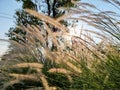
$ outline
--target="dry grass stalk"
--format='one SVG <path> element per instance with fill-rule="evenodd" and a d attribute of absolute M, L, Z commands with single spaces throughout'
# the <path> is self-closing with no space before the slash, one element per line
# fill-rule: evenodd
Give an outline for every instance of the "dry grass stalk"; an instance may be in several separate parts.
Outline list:
<path fill-rule="evenodd" d="M 50 90 L 57 90 L 57 88 L 55 87 L 50 87 Z"/>
<path fill-rule="evenodd" d="M 37 26 L 31 25 L 32 26 L 28 25 L 27 27 L 23 26 L 18 27 L 20 26 L 16 27 L 27 32 L 26 36 L 26 40 L 28 40 L 30 44 L 35 44 L 36 41 L 34 41 L 36 40 L 31 38 L 36 38 L 37 39 L 43 43 L 47 43 L 46 42 L 39 29 L 40 28 L 35 27 Z M 16 33 L 16 35 L 17 35 L 17 34 Z M 30 41 L 31 41 L 31 42 L 30 43 Z"/>
<path fill-rule="evenodd" d="M 68 57 L 69 59 L 70 57 L 73 61 L 77 62 L 80 62 L 80 60 L 73 55 L 69 53 L 65 53 Z"/>
<path fill-rule="evenodd" d="M 68 31 L 68 29 L 62 25 L 57 21 L 49 17 L 37 12 L 33 10 L 27 9 L 25 9 L 25 11 L 34 16 L 41 20 L 42 20 L 56 27 L 57 28 L 58 28 L 64 32 Z"/>
<path fill-rule="evenodd" d="M 14 32 L 11 33 L 15 35 L 18 37 L 18 38 L 24 41 L 23 37 L 20 35 Z"/>
<path fill-rule="evenodd" d="M 74 81 L 73 80 L 72 77 L 68 74 L 66 74 L 67 77 L 70 82 Z"/>
<path fill-rule="evenodd" d="M 63 59 L 62 57 L 64 56 L 60 55 L 62 56 L 59 55 L 55 52 L 50 52 L 50 51 L 46 49 L 46 57 L 49 58 L 47 59 L 52 61 L 50 62 L 56 62 L 54 63 L 60 64 Z M 62 58 L 62 59 L 61 60 L 61 58 Z"/>
<path fill-rule="evenodd" d="M 41 30 L 39 26 L 39 28 L 36 26 L 35 25 L 31 25 L 32 29 L 33 27 L 34 32 L 39 33 Z"/>
<path fill-rule="evenodd" d="M 81 69 L 78 67 L 77 67 L 71 63 L 67 61 L 63 63 L 65 63 L 65 66 L 66 64 L 69 68 L 70 66 L 70 70 L 71 69 L 78 73 L 82 73 Z"/>
<path fill-rule="evenodd" d="M 31 27 L 32 31 L 30 35 L 34 36 L 35 38 L 36 36 L 36 40 L 37 39 L 43 43 L 47 43 L 46 42 L 39 29 L 34 27 L 33 29 L 33 26 L 29 26 L 30 29 Z M 27 28 L 27 27 L 26 26 L 26 28 Z M 29 41 L 29 38 L 28 39 Z"/>
<path fill-rule="evenodd" d="M 101 36 L 102 39 L 100 40 L 104 39 L 108 39 L 108 36 L 105 35 L 99 32 L 93 31 L 94 30 L 83 29 L 87 32 L 89 32 L 98 36 Z"/>
<path fill-rule="evenodd" d="M 28 44 L 35 45 L 36 42 L 35 41 L 33 37 L 34 36 L 29 35 L 26 35 L 26 38 L 29 39 Z"/>
<path fill-rule="evenodd" d="M 27 28 L 24 26 L 16 26 L 17 29 L 18 27 L 18 29 L 26 31 L 27 33 L 31 33 L 31 31 Z"/>
<path fill-rule="evenodd" d="M 72 72 L 63 68 L 50 68 L 52 69 L 48 70 L 48 72 L 53 73 L 58 73 L 65 74 L 70 82 L 72 82 L 72 78 L 71 77 L 69 74 L 72 74 Z"/>
<path fill-rule="evenodd" d="M 59 22 L 60 21 L 68 18 L 72 15 L 70 14 L 65 14 L 55 19 L 56 20 Z"/>
<path fill-rule="evenodd" d="M 37 68 L 43 68 L 43 64 L 37 63 L 21 63 L 11 66 L 14 68 L 24 68 L 28 67 Z"/>
<path fill-rule="evenodd" d="M 26 80 L 39 81 L 38 77 L 37 77 L 34 75 L 28 75 L 22 74 L 10 73 L 9 76 L 13 77 L 19 80 Z"/>
<path fill-rule="evenodd" d="M 60 35 L 59 34 L 59 32 L 57 32 L 53 33 L 51 29 L 50 31 L 50 29 L 46 23 L 44 23 L 46 30 L 48 34 L 46 37 L 47 41 L 49 39 L 47 38 L 52 38 L 52 40 L 53 44 L 57 46 L 58 48 L 58 44 L 56 36 Z"/>
<path fill-rule="evenodd" d="M 11 40 L 11 43 L 20 48 L 21 48 L 25 47 L 21 44 L 13 40 Z"/>
<path fill-rule="evenodd" d="M 44 24 L 45 28 L 47 32 L 50 36 L 53 36 L 53 34 L 51 30 L 45 22 Z"/>
<path fill-rule="evenodd" d="M 59 73 L 66 74 L 70 74 L 71 72 L 70 71 L 63 68 L 52 68 L 47 72 L 54 73 Z"/>
<path fill-rule="evenodd" d="M 41 75 L 40 78 L 45 89 L 46 90 L 50 90 L 50 88 L 46 79 L 44 75 Z"/>

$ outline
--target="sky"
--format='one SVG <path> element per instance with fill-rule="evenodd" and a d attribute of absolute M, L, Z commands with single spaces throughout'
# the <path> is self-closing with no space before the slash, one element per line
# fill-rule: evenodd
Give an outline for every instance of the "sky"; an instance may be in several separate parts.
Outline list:
<path fill-rule="evenodd" d="M 7 42 L 0 41 L 0 57 L 4 54 L 5 54 L 8 49 L 9 43 Z"/>
<path fill-rule="evenodd" d="M 9 28 L 14 26 L 14 21 L 15 21 L 14 17 L 13 17 L 16 10 L 20 8 L 21 8 L 21 4 L 16 2 L 15 0 L 0 0 L 0 39 L 8 39 L 6 35 L 4 34 L 8 32 Z M 0 56 L 2 56 L 8 49 L 9 43 L 4 41 L 0 41 Z"/>
<path fill-rule="evenodd" d="M 8 32 L 9 28 L 14 26 L 14 24 L 15 18 L 13 17 L 16 10 L 20 8 L 21 8 L 21 4 L 17 2 L 14 0 L 0 0 L 0 38 L 3 39 L 7 39 L 7 36 L 4 34 Z"/>

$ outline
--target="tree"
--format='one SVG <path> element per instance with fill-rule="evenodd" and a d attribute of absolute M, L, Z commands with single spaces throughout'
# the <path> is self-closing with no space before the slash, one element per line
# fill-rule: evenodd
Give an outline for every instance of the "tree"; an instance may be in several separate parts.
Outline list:
<path fill-rule="evenodd" d="M 60 10 L 57 8 L 64 7 L 68 8 L 73 7 L 75 6 L 73 2 L 71 1 L 80 1 L 78 0 L 15 0 L 18 2 L 22 2 L 22 10 L 17 10 L 15 14 L 16 21 L 15 25 L 16 23 L 16 26 L 21 26 L 23 25 L 27 27 L 27 25 L 37 25 L 42 26 L 43 24 L 43 22 L 39 20 L 35 17 L 30 15 L 23 10 L 26 8 L 28 8 L 34 10 L 38 12 L 42 12 L 42 13 L 51 17 L 55 19 L 65 14 L 66 10 Z M 23 40 L 26 40 L 25 35 L 26 37 L 26 32 L 16 27 L 11 27 L 13 28 L 10 28 L 8 33 L 7 36 L 8 36 L 10 40 L 14 40 L 20 43 L 21 42 L 26 42 Z M 60 31 L 58 29 L 53 26 L 52 26 L 48 24 L 47 23 L 48 27 L 50 27 L 52 31 L 53 32 L 55 32 Z M 70 25 L 67 21 L 63 20 L 61 21 L 60 22 L 66 26 Z M 46 39 L 46 46 L 50 45 L 48 44 L 48 40 L 47 31 L 45 35 Z M 55 49 L 56 47 L 53 43 L 51 47 L 53 49 Z M 18 35 L 15 35 L 16 34 Z"/>
<path fill-rule="evenodd" d="M 22 2 L 22 10 L 20 10 L 16 11 L 16 16 L 15 14 L 16 22 L 16 26 L 18 26 L 22 25 L 27 26 L 28 24 L 31 25 L 43 25 L 43 22 L 39 20 L 33 16 L 30 15 L 23 10 L 26 8 L 28 8 L 34 10 L 38 12 L 41 12 L 53 18 L 57 18 L 65 14 L 66 11 L 64 10 L 60 10 L 57 8 L 62 7 L 73 7 L 74 5 L 74 3 L 72 3 L 73 0 L 16 0 L 18 2 Z M 14 28 L 10 28 L 10 29 L 7 35 L 8 35 L 9 39 L 14 40 L 19 42 L 20 40 L 21 42 L 21 38 L 17 37 L 19 36 L 14 35 L 15 33 L 19 34 L 22 38 L 25 38 L 26 32 L 24 32 L 21 30 L 15 27 Z M 51 28 L 52 32 L 54 32 L 58 31 L 58 29 L 52 26 L 48 25 L 48 26 L 52 28 L 52 30 Z M 63 20 L 65 21 L 59 21 L 62 23 L 67 26 L 68 25 L 67 21 Z M 75 1 L 80 1 L 78 0 L 74 0 Z M 47 36 L 47 33 L 46 34 Z M 54 45 L 53 46 L 54 48 Z"/>

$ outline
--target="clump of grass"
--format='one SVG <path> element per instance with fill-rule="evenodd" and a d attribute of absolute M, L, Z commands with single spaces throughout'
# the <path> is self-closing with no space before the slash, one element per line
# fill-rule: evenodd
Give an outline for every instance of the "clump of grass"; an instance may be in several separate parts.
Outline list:
<path fill-rule="evenodd" d="M 2 66 L 0 75 L 1 77 L 0 88 L 3 89 L 7 90 L 12 89 L 10 90 L 23 89 L 36 89 L 42 88 L 46 90 L 63 90 L 61 89 L 70 90 L 87 90 L 89 89 L 94 90 L 119 89 L 120 84 L 119 81 L 120 76 L 119 78 L 120 70 L 117 68 L 120 66 L 119 61 L 120 63 L 120 55 L 119 48 L 110 43 L 100 43 L 100 45 L 96 45 L 94 40 L 92 39 L 90 35 L 86 34 L 82 34 L 82 30 L 81 29 L 81 34 L 80 36 L 70 35 L 68 32 L 68 28 L 63 26 L 59 23 L 59 19 L 55 20 L 49 17 L 39 13 L 32 10 L 26 9 L 26 12 L 30 13 L 32 15 L 41 20 L 43 20 L 45 29 L 40 27 L 40 26 L 29 25 L 25 26 L 20 26 L 16 27 L 27 32 L 24 39 L 20 36 L 18 34 L 14 33 L 18 38 L 20 38 L 19 42 L 13 42 L 13 47 L 8 56 L 4 57 L 7 61 L 8 62 L 3 65 Z M 72 40 L 72 45 L 66 45 L 64 35 L 67 35 L 72 37 L 73 41 Z M 50 37 L 53 40 L 49 41 L 54 44 L 57 48 L 53 50 L 50 49 L 52 48 L 45 44 L 48 43 Z M 60 30 L 57 32 L 52 32 L 51 28 L 49 27 L 47 23 L 55 27 Z M 88 5 L 90 7 L 94 7 L 89 4 L 85 3 L 80 3 L 84 6 Z M 92 14 L 86 10 L 82 10 L 88 14 Z M 62 41 L 59 39 L 62 38 L 64 42 L 62 46 Z M 103 49 L 99 48 L 99 46 L 101 46 L 104 45 Z M 82 38 L 82 35 L 87 36 L 84 38 Z M 62 19 L 64 19 L 63 16 Z M 101 53 L 104 52 L 106 53 Z"/>

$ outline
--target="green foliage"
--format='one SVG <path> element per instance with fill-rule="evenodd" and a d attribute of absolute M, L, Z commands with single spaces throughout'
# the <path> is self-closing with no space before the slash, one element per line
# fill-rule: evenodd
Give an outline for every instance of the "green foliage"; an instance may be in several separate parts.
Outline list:
<path fill-rule="evenodd" d="M 48 60 L 43 63 L 44 65 L 43 69 L 42 67 L 42 72 L 45 76 L 50 86 L 54 86 L 57 87 L 57 90 L 64 90 L 62 89 L 69 90 L 119 90 L 120 86 L 120 68 L 119 70 L 120 64 L 120 54 L 116 55 L 116 51 L 113 51 L 113 53 L 107 53 L 107 58 L 102 61 L 96 65 L 91 68 L 95 68 L 94 69 L 88 68 L 87 64 L 85 62 L 85 58 L 81 59 L 81 61 L 79 64 L 75 64 L 78 66 L 79 65 L 82 71 L 82 73 L 78 74 L 73 74 L 71 75 L 72 79 L 72 82 L 70 82 L 66 76 L 66 75 L 59 73 L 49 73 L 48 70 L 52 68 L 66 68 L 66 66 L 64 65 L 54 63 L 56 62 L 51 62 L 51 60 Z M 0 85 L 2 89 L 3 84 L 7 83 L 12 80 L 14 80 L 14 78 L 12 78 L 8 75 L 11 73 L 15 73 L 27 75 L 25 74 L 33 74 L 37 77 L 39 74 L 35 69 L 30 67 L 24 68 L 12 68 L 9 66 L 6 67 L 1 70 L 4 71 L 0 74 L 1 78 L 2 76 Z M 16 83 L 12 85 L 6 87 L 6 90 L 24 89 L 27 89 L 34 86 L 36 88 L 43 87 L 41 80 L 22 80 L 18 83 Z M 31 62 L 29 61 L 34 61 L 36 60 L 31 60 L 35 58 L 32 58 L 27 61 Z M 115 48 L 111 50 L 117 50 Z M 26 58 L 23 59 L 27 59 L 27 56 Z M 113 48 L 112 46 L 111 48 Z M 117 53 L 119 53 L 118 51 Z M 98 58 L 97 60 L 99 60 Z M 39 61 L 38 63 L 40 63 Z"/>
<path fill-rule="evenodd" d="M 24 9 L 27 8 L 31 9 L 36 10 L 36 4 L 31 0 L 15 0 L 18 2 L 23 2 L 22 8 Z"/>
<path fill-rule="evenodd" d="M 15 27 L 10 28 L 9 31 L 6 35 L 8 36 L 10 40 L 14 40 L 19 42 L 20 40 L 20 38 L 16 37 L 13 33 L 13 32 L 19 34 L 22 38 L 23 36 L 23 39 L 26 34 L 25 30 L 23 33 L 20 29 L 16 28 L 17 25 L 18 26 L 22 25 L 27 26 L 28 24 L 31 25 L 39 25 L 39 26 L 43 25 L 43 22 L 42 22 L 35 17 L 30 15 L 23 10 L 27 8 L 40 12 L 41 12 L 53 18 L 57 18 L 65 14 L 65 10 L 58 10 L 59 7 L 74 7 L 74 4 L 68 0 L 53 0 L 53 2 L 50 0 L 45 0 L 41 1 L 37 0 L 33 1 L 35 0 L 15 0 L 18 2 L 22 2 L 22 10 L 17 10 L 15 14 L 16 21 L 15 22 L 16 26 Z M 60 22 L 67 26 L 68 25 L 70 24 L 66 23 L 68 22 L 64 20 Z M 58 30 L 54 27 L 52 27 L 53 32 L 55 32 Z M 74 0 L 76 1 L 78 0 Z M 43 6 L 44 4 L 44 8 Z"/>
<path fill-rule="evenodd" d="M 120 88 L 120 68 L 119 70 L 120 64 L 120 54 L 119 52 L 119 56 L 111 55 L 111 54 L 106 57 L 108 57 L 108 61 L 106 62 L 105 66 L 108 72 L 108 81 L 107 82 L 109 89 L 113 90 L 113 89 L 117 90 Z M 112 89 L 110 88 L 114 88 Z"/>

